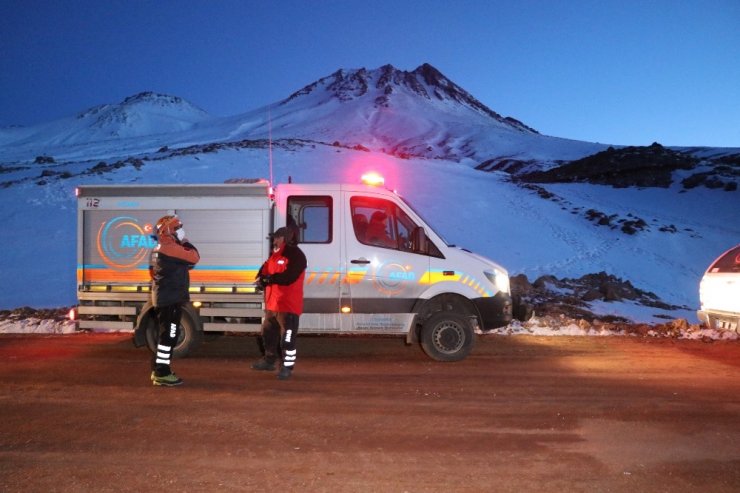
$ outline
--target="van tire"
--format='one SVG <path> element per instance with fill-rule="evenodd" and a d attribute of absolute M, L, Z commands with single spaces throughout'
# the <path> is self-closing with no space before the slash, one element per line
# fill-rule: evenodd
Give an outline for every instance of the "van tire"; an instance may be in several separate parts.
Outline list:
<path fill-rule="evenodd" d="M 200 342 L 202 338 L 202 332 L 194 321 L 193 315 L 187 307 L 183 307 L 180 328 L 177 342 L 172 353 L 174 358 L 182 358 L 187 356 Z M 159 330 L 153 312 L 152 316 L 147 318 L 147 327 L 146 334 L 148 347 L 155 354 L 158 343 Z"/>
<path fill-rule="evenodd" d="M 445 362 L 459 361 L 465 358 L 471 351 L 474 344 L 475 333 L 469 319 L 456 313 L 443 311 L 434 313 L 423 323 L 421 331 L 421 345 L 425 353 L 434 360 Z"/>

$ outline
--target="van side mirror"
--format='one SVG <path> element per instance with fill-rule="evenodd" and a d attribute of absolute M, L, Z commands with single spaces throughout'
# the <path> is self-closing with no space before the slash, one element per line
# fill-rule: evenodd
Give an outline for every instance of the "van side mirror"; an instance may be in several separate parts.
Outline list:
<path fill-rule="evenodd" d="M 427 237 L 424 228 L 420 226 L 416 226 L 413 230 L 411 235 L 412 251 L 418 253 L 427 254 L 427 244 L 428 246 Z"/>

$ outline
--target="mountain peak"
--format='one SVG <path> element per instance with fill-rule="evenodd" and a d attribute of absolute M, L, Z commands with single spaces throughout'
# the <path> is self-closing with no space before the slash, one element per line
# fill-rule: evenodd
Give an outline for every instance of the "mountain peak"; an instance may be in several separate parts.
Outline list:
<path fill-rule="evenodd" d="M 158 133 L 179 132 L 190 128 L 195 124 L 210 118 L 208 113 L 180 97 L 146 91 L 127 97 L 121 103 L 97 105 L 76 115 L 76 125 L 65 126 L 64 130 L 53 139 L 57 142 L 89 142 L 114 138 L 136 137 Z"/>
<path fill-rule="evenodd" d="M 207 116 L 206 112 L 180 97 L 163 94 L 150 91 L 145 91 L 125 98 L 120 104 L 106 104 L 93 107 L 79 114 L 77 118 L 86 118 L 95 115 L 97 115 L 106 110 L 121 113 L 140 110 L 147 108 L 156 109 L 169 109 L 179 113 L 186 112 L 190 112 Z"/>
<path fill-rule="evenodd" d="M 175 106 L 184 105 L 194 107 L 192 104 L 179 97 L 149 91 L 145 91 L 125 98 L 121 104 L 121 106 L 133 106 L 139 104 L 152 104 L 160 106 Z"/>
<path fill-rule="evenodd" d="M 537 133 L 535 130 L 510 117 L 505 118 L 489 108 L 444 75 L 430 63 L 424 63 L 412 71 L 403 71 L 390 64 L 371 70 L 361 68 L 352 70 L 340 69 L 330 75 L 304 87 L 287 98 L 281 104 L 315 93 L 323 89 L 329 97 L 344 103 L 355 100 L 372 98 L 372 103 L 376 108 L 391 107 L 396 96 L 403 94 L 431 101 L 446 102 L 463 106 L 491 118 L 508 127 L 527 133 Z"/>

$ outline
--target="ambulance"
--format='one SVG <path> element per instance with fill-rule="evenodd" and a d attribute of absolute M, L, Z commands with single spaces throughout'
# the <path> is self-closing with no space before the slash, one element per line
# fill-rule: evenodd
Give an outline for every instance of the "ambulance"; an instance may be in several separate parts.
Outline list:
<path fill-rule="evenodd" d="M 409 344 L 420 344 L 426 354 L 437 361 L 458 361 L 470 354 L 477 334 L 509 324 L 513 316 L 508 272 L 494 261 L 449 244 L 425 222 L 420 214 L 399 194 L 386 188 L 378 175 L 367 174 L 359 184 L 281 184 L 273 188 L 266 180 L 235 180 L 221 184 L 91 185 L 78 187 L 77 276 L 78 305 L 71 313 L 79 330 L 108 331 L 145 330 L 150 349 L 155 347 L 157 327 L 150 300 L 149 255 L 156 242 L 152 227 L 161 216 L 174 213 L 184 222 L 190 241 L 198 248 L 202 260 L 190 271 L 190 303 L 183 312 L 181 336 L 173 353 L 181 358 L 193 350 L 206 332 L 259 333 L 263 311 L 263 296 L 255 287 L 256 274 L 270 252 L 269 234 L 284 225 L 297 231 L 297 240 L 308 261 L 304 290 L 304 312 L 300 318 L 300 334 L 398 335 Z"/>

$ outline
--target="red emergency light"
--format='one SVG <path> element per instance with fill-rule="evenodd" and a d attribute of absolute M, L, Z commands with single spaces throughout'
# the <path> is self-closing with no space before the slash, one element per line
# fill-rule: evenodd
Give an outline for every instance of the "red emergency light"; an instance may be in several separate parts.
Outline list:
<path fill-rule="evenodd" d="M 362 175 L 361 180 L 364 184 L 371 186 L 384 186 L 384 177 L 376 172 L 369 172 Z"/>

